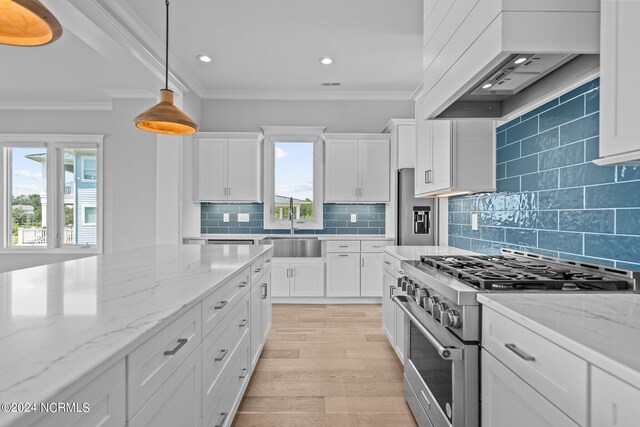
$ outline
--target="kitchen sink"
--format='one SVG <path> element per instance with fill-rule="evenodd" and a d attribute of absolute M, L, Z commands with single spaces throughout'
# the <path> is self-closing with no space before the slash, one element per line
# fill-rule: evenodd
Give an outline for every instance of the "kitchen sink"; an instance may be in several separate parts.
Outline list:
<path fill-rule="evenodd" d="M 270 244 L 274 246 L 273 253 L 274 257 L 321 257 L 321 242 L 317 237 L 309 236 L 282 236 L 273 236 L 262 239 L 257 243 L 262 244 Z"/>

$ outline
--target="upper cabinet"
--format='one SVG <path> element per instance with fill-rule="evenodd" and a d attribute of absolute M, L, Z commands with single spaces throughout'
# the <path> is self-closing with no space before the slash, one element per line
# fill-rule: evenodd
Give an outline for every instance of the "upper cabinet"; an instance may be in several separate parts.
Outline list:
<path fill-rule="evenodd" d="M 640 83 L 637 72 L 640 67 L 640 57 L 637 52 L 640 38 L 640 1 L 607 0 L 601 2 L 601 24 L 600 113 L 600 158 L 594 162 L 602 165 L 640 161 L 640 122 L 637 118 L 637 101 L 640 97 Z"/>
<path fill-rule="evenodd" d="M 195 143 L 194 151 L 195 161 L 194 177 L 196 201 L 217 202 L 231 201 L 238 202 L 262 202 L 261 180 L 262 166 L 262 145 L 263 135 L 259 133 L 198 133 L 194 139 Z"/>
<path fill-rule="evenodd" d="M 390 202 L 390 144 L 389 135 L 381 134 L 324 134 L 325 144 L 325 202 L 358 202 L 362 203 L 375 202 Z"/>
<path fill-rule="evenodd" d="M 415 197 L 438 196 L 450 196 L 459 194 L 496 191 L 495 172 L 495 123 L 490 120 L 474 121 L 418 120 L 417 127 L 415 182 Z M 416 102 L 417 115 L 420 113 L 421 102 Z"/>
<path fill-rule="evenodd" d="M 423 72 L 424 104 L 423 115 L 417 119 L 503 118 L 527 107 L 532 101 L 564 87 L 568 81 L 576 81 L 598 72 L 600 0 L 565 0 L 543 1 L 504 0 L 496 1 L 466 0 L 425 0 L 423 23 Z M 634 59 L 629 62 L 629 73 L 638 60 Z M 634 18 L 627 18 L 632 26 Z M 615 32 L 609 33 L 613 41 Z"/>

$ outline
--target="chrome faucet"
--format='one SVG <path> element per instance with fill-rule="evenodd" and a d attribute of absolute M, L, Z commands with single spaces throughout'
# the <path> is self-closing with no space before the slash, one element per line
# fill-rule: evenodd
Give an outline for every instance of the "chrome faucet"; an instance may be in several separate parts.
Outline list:
<path fill-rule="evenodd" d="M 294 232 L 294 216 L 293 201 L 293 197 L 290 197 L 289 204 L 290 225 L 290 234 L 292 235 L 296 234 Z"/>

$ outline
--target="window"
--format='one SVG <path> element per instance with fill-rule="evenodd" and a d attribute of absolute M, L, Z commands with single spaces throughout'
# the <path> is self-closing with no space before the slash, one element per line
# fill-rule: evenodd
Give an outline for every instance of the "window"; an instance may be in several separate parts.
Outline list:
<path fill-rule="evenodd" d="M 84 208 L 84 224 L 88 225 L 91 224 L 95 225 L 97 221 L 97 208 L 95 207 L 88 207 L 88 206 Z"/>
<path fill-rule="evenodd" d="M 101 209 L 102 187 L 101 171 L 102 135 L 4 135 L 0 134 L 0 156 L 5 167 L 2 176 L 5 183 L 2 193 L 6 208 L 3 213 L 7 226 L 0 232 L 3 250 L 24 251 L 32 250 L 61 252 L 82 250 L 99 253 L 101 249 Z"/>
<path fill-rule="evenodd" d="M 323 155 L 321 135 L 324 127 L 263 127 L 265 134 L 265 164 L 264 229 L 290 229 L 292 216 L 295 229 L 323 229 Z"/>
<path fill-rule="evenodd" d="M 95 181 L 97 176 L 97 161 L 95 156 L 83 156 L 82 159 L 82 180 L 87 181 Z"/>

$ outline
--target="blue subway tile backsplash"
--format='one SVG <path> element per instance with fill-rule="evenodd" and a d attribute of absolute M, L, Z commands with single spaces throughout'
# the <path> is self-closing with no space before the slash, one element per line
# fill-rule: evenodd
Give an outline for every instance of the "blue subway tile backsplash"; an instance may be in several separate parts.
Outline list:
<path fill-rule="evenodd" d="M 598 157 L 599 133 L 599 79 L 595 79 L 497 128 L 497 163 L 496 168 L 497 192 L 449 199 L 449 245 L 488 254 L 498 254 L 503 247 L 517 249 L 546 255 L 640 271 L 640 167 L 628 166 L 597 166 L 591 162 Z M 476 232 L 470 227 L 472 214 L 477 214 L 479 227 Z"/>
<path fill-rule="evenodd" d="M 263 228 L 264 222 L 263 203 L 234 204 L 216 203 L 201 203 L 201 234 L 287 234 L 290 230 L 268 230 Z M 323 230 L 297 230 L 295 234 L 358 234 L 381 235 L 385 234 L 386 208 L 385 204 L 332 204 L 326 203 L 323 208 L 324 226 Z M 249 213 L 250 222 L 238 222 L 238 213 Z M 230 219 L 227 223 L 223 222 L 223 213 L 229 213 Z M 357 222 L 351 223 L 351 213 L 357 214 Z"/>

